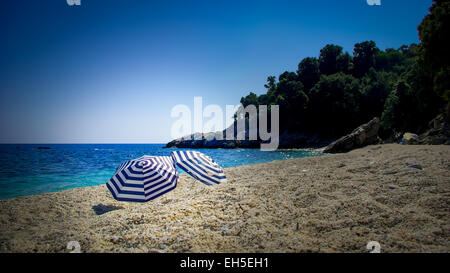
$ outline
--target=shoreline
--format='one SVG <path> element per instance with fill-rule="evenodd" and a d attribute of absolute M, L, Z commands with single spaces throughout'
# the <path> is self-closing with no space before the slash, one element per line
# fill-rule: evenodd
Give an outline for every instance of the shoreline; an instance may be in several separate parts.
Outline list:
<path fill-rule="evenodd" d="M 11 187 L 6 191 L 0 190 L 0 200 L 8 200 L 19 197 L 30 196 L 47 193 L 55 193 L 67 190 L 85 187 L 96 186 L 105 184 L 115 172 L 115 169 L 121 162 L 112 165 L 111 170 L 95 170 L 89 173 L 81 173 L 81 175 L 86 175 L 95 176 L 96 173 L 102 172 L 101 179 L 93 179 L 95 183 L 90 182 L 82 183 L 72 183 L 75 181 L 82 181 L 81 177 L 74 175 L 69 179 L 63 176 L 56 174 L 58 178 L 67 179 L 65 185 L 56 179 L 50 180 L 56 184 L 47 183 L 51 181 L 40 179 L 43 175 L 37 174 L 32 175 L 29 181 L 29 177 L 24 177 L 23 182 L 13 179 L 0 179 L 0 183 Z M 229 157 L 228 151 L 224 152 L 226 154 L 225 163 L 218 163 L 222 166 L 232 167 L 245 166 L 239 164 L 251 165 L 271 162 L 285 159 L 271 158 L 269 153 L 265 159 L 265 154 L 258 149 L 242 148 L 235 148 L 232 152 L 235 156 Z M 308 148 L 300 148 L 298 149 L 281 149 L 273 153 L 287 159 L 291 158 L 317 156 L 324 154 L 319 150 Z M 259 157 L 255 157 L 251 160 L 242 160 L 238 162 L 240 158 L 245 158 L 246 155 L 242 155 L 242 153 L 248 154 L 250 149 L 253 152 L 262 153 L 262 162 L 258 162 Z M 92 146 L 94 151 L 113 149 L 117 149 L 117 147 L 110 147 L 97 149 L 95 144 L 86 144 Z M 32 178 L 37 178 L 44 184 L 48 187 L 40 187 L 40 183 L 29 183 Z M 214 155 L 218 156 L 220 152 L 220 148 L 216 149 L 210 149 L 213 154 L 211 158 L 217 159 Z M 19 188 L 15 190 L 14 185 L 11 181 L 17 181 Z M 141 156 L 145 153 L 141 153 L 135 157 Z M 67 167 L 69 173 L 72 170 Z M 153 154 L 150 150 L 148 154 Z M 55 174 L 45 174 L 51 176 Z M 147 145 L 156 145 L 154 144 L 144 144 Z M 177 170 L 182 173 L 181 169 Z M 133 159 L 129 157 L 127 160 Z"/>
<path fill-rule="evenodd" d="M 45 193 L 0 200 L 0 252 L 68 252 L 66 246 L 69 241 L 79 241 L 82 252 L 366 252 L 367 241 L 380 241 L 382 252 L 450 252 L 450 177 L 450 146 L 382 144 L 369 146 L 347 153 L 280 160 L 223 169 L 228 179 L 226 183 L 212 187 L 208 187 L 184 174 L 180 176 L 179 184 L 174 190 L 152 201 L 145 203 L 128 203 L 114 200 L 105 185 L 75 188 L 52 193 Z M 118 208 L 100 215 L 93 209 L 101 204 Z M 422 169 L 407 167 L 418 163 Z"/>

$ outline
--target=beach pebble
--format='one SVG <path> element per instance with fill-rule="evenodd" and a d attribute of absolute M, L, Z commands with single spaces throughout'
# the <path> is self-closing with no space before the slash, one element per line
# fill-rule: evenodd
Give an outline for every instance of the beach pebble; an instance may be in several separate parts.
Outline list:
<path fill-rule="evenodd" d="M 222 227 L 221 230 L 222 233 L 225 233 L 229 231 L 230 229 L 226 227 Z"/>
<path fill-rule="evenodd" d="M 113 237 L 112 235 L 110 240 L 111 242 L 116 244 L 122 241 L 122 240 L 119 236 L 115 236 L 115 234 Z"/>
<path fill-rule="evenodd" d="M 422 170 L 422 166 L 419 164 L 412 164 L 407 167 L 409 168 L 413 168 Z"/>
<path fill-rule="evenodd" d="M 8 252 L 8 249 L 6 245 L 4 244 L 2 244 L 0 248 L 0 251 L 3 252 Z"/>

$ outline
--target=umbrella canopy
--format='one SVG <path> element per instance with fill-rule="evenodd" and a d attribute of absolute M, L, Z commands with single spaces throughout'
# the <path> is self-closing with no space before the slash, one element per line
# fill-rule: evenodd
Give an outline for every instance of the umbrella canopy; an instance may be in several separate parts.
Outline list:
<path fill-rule="evenodd" d="M 174 161 L 180 168 L 187 172 L 191 176 L 207 185 L 219 184 L 226 181 L 226 177 L 221 167 L 213 160 L 208 156 L 202 153 L 195 151 L 172 151 L 172 157 Z"/>
<path fill-rule="evenodd" d="M 178 178 L 177 169 L 172 157 L 166 156 L 142 156 L 142 157 L 125 162 L 120 165 L 111 179 L 106 184 L 115 199 L 121 201 L 145 202 L 153 199 L 172 190 L 176 187 Z"/>

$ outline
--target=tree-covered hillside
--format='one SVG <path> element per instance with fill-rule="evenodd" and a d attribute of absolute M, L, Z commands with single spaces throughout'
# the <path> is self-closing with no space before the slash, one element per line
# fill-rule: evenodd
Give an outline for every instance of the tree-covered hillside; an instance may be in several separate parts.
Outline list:
<path fill-rule="evenodd" d="M 428 122 L 447 107 L 447 114 L 450 89 L 449 51 L 444 40 L 449 37 L 450 1 L 435 1 L 429 13 L 418 27 L 421 43 L 402 46 L 398 48 L 379 49 L 374 41 L 367 41 L 355 44 L 352 54 L 345 52 L 341 46 L 332 44 L 324 46 L 317 57 L 308 57 L 301 60 L 295 72 L 284 72 L 277 77 L 269 76 L 265 85 L 266 94 L 258 95 L 252 92 L 240 101 L 245 106 L 251 104 L 280 105 L 280 129 L 284 132 L 311 132 L 318 133 L 324 138 L 337 138 L 347 133 L 359 125 L 368 121 L 375 116 L 381 117 L 381 136 L 385 138 L 400 133 L 408 131 L 419 133 L 426 129 Z"/>

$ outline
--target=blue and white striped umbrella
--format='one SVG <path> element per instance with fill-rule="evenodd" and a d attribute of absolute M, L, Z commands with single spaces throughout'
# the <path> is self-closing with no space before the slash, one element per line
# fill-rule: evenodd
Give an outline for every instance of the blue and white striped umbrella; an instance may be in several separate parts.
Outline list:
<path fill-rule="evenodd" d="M 178 176 L 175 163 L 171 157 L 167 156 L 142 156 L 142 157 L 125 162 L 120 165 L 111 179 L 106 184 L 115 199 L 121 201 L 146 202 L 164 194 L 174 189 L 177 185 Z"/>
<path fill-rule="evenodd" d="M 187 172 L 191 176 L 207 185 L 219 184 L 226 181 L 226 177 L 221 167 L 213 160 L 208 156 L 202 153 L 195 151 L 172 151 L 172 157 L 175 163 L 182 169 Z"/>

